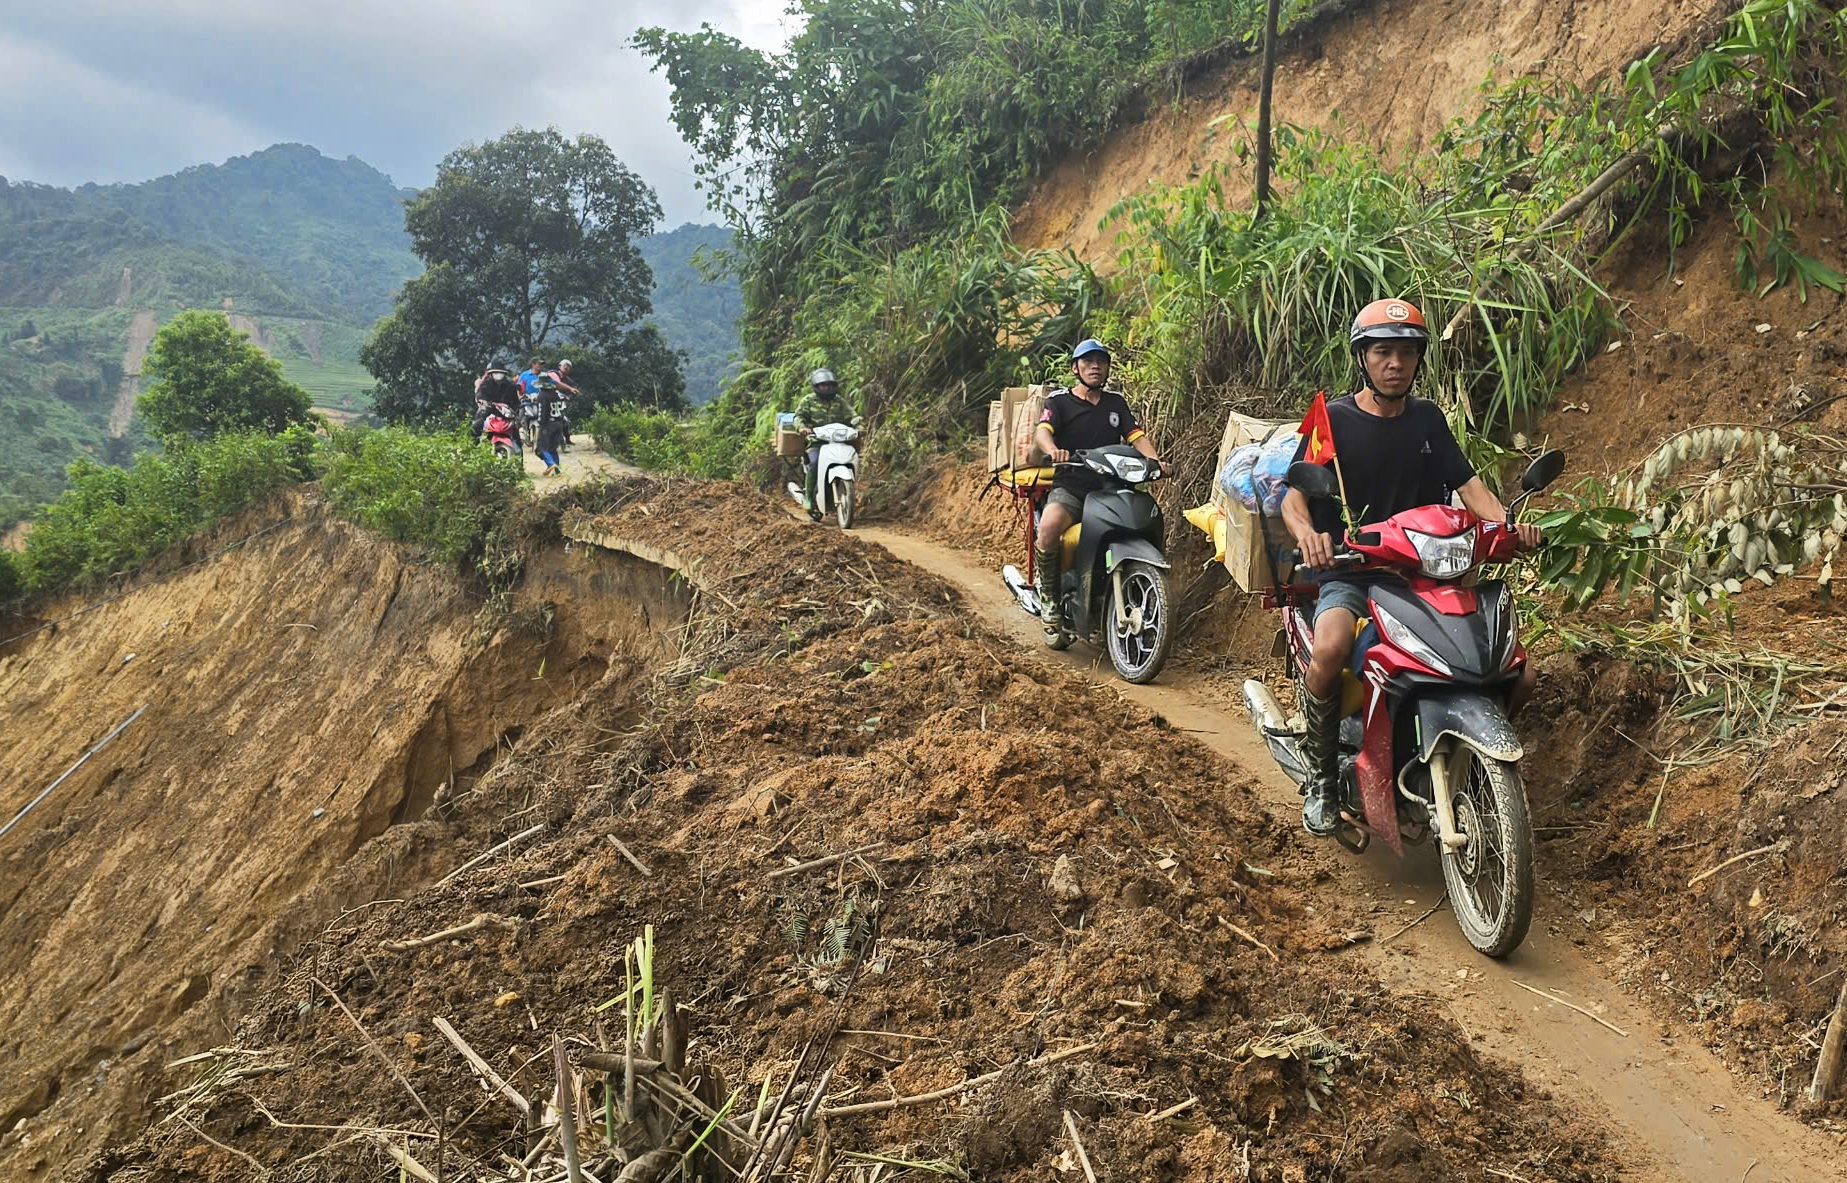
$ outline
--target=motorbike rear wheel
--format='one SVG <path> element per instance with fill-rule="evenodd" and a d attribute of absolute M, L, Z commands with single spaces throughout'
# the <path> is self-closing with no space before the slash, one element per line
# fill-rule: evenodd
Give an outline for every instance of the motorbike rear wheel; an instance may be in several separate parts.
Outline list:
<path fill-rule="evenodd" d="M 1531 921 L 1535 890 L 1531 828 L 1528 807 L 1517 763 L 1495 760 L 1463 744 L 1457 750 L 1450 771 L 1457 827 L 1468 841 L 1461 849 L 1441 849 L 1440 858 L 1451 904 L 1463 933 L 1473 947 L 1491 957 L 1504 957 L 1523 942 Z"/>
<path fill-rule="evenodd" d="M 493 444 L 493 451 L 497 457 L 508 458 L 518 458 L 521 454 L 515 447 L 503 440 L 496 440 Z"/>
<path fill-rule="evenodd" d="M 1132 685 L 1151 682 L 1159 673 L 1169 655 L 1173 634 L 1170 609 L 1170 595 L 1166 571 L 1138 560 L 1124 560 L 1117 580 L 1112 578 L 1105 598 L 1103 626 L 1107 650 L 1117 674 Z M 1129 615 L 1131 623 L 1123 626 L 1118 617 Z M 1122 605 L 1115 603 L 1118 585 L 1121 590 Z"/>
<path fill-rule="evenodd" d="M 843 479 L 835 479 L 830 484 L 831 499 L 838 524 L 843 530 L 852 528 L 855 509 L 855 482 Z"/>

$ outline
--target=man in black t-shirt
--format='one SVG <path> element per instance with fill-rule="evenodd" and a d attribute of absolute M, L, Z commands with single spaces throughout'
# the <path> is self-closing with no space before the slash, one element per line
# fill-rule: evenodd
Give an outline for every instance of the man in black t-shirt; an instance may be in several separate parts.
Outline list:
<path fill-rule="evenodd" d="M 1370 303 L 1355 319 L 1349 334 L 1362 385 L 1356 393 L 1328 404 L 1328 415 L 1346 489 L 1348 516 L 1355 530 L 1412 508 L 1448 503 L 1454 494 L 1482 520 L 1505 521 L 1507 510 L 1467 462 L 1437 405 L 1408 396 L 1430 336 L 1420 311 L 1408 301 L 1389 299 Z M 1309 769 L 1303 819 L 1305 828 L 1317 837 L 1332 834 L 1338 825 L 1338 716 L 1341 674 L 1352 656 L 1357 621 L 1368 613 L 1364 578 L 1354 573 L 1323 578 L 1315 607 L 1312 658 L 1305 676 L 1303 755 Z M 1311 504 L 1303 493 L 1292 488 L 1285 496 L 1281 513 L 1308 569 L 1331 564 L 1339 515 Z M 1541 535 L 1537 526 L 1519 525 L 1519 538 L 1526 548 L 1538 547 Z M 1534 675 L 1530 662 L 1515 696 L 1516 705 L 1529 693 Z M 1306 437 L 1296 459 L 1306 457 Z"/>
<path fill-rule="evenodd" d="M 1075 388 L 1050 392 L 1035 432 L 1037 445 L 1057 464 L 1068 460 L 1074 451 L 1126 443 L 1165 468 L 1158 453 L 1120 393 L 1106 389 L 1111 367 L 1111 356 L 1099 340 L 1086 339 L 1072 353 Z M 1036 538 L 1035 574 L 1043 621 L 1050 641 L 1061 628 L 1061 607 L 1057 592 L 1060 563 L 1060 541 L 1065 531 L 1082 517 L 1084 497 L 1102 486 L 1101 478 L 1083 469 L 1059 468 L 1042 510 Z"/>

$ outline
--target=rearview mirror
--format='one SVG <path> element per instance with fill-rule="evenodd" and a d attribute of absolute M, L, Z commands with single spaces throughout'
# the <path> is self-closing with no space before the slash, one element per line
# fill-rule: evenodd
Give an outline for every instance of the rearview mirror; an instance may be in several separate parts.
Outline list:
<path fill-rule="evenodd" d="M 1563 471 L 1566 459 L 1563 450 L 1552 449 L 1543 453 L 1534 460 L 1522 478 L 1521 487 L 1524 492 L 1535 493 L 1549 486 Z"/>
<path fill-rule="evenodd" d="M 1298 460 L 1287 469 L 1286 480 L 1289 487 L 1300 491 L 1309 499 L 1338 499 L 1339 490 L 1336 476 L 1325 466 Z"/>

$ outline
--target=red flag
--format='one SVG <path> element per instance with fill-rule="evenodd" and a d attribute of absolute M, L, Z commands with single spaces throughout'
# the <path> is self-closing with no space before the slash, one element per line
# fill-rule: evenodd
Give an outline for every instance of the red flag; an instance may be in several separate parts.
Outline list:
<path fill-rule="evenodd" d="M 1317 392 L 1298 430 L 1298 434 L 1308 439 L 1303 459 L 1312 464 L 1324 464 L 1335 458 L 1335 443 L 1325 398 L 1325 392 Z"/>

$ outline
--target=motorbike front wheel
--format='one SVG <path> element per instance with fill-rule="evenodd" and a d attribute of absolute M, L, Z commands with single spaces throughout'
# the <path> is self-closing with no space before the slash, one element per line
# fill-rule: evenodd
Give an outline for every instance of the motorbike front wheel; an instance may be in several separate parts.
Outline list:
<path fill-rule="evenodd" d="M 1531 829 L 1526 798 L 1517 764 L 1487 757 L 1465 745 L 1459 747 L 1450 770 L 1457 828 L 1467 840 L 1462 848 L 1441 850 L 1442 871 L 1460 928 L 1473 947 L 1491 957 L 1503 957 L 1522 943 L 1531 921 L 1535 890 Z"/>
<path fill-rule="evenodd" d="M 1166 571 L 1137 560 L 1124 560 L 1117 578 L 1111 579 L 1104 608 L 1104 628 L 1108 653 L 1118 675 L 1131 684 L 1144 684 L 1156 678 L 1168 656 L 1172 640 L 1169 585 Z M 1119 587 L 1122 603 L 1116 602 Z"/>
<path fill-rule="evenodd" d="M 836 479 L 831 482 L 831 498 L 837 521 L 841 529 L 851 529 L 855 510 L 855 482 L 843 479 Z"/>

